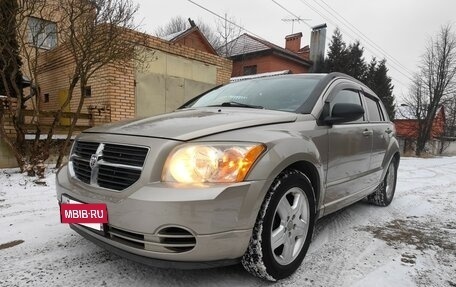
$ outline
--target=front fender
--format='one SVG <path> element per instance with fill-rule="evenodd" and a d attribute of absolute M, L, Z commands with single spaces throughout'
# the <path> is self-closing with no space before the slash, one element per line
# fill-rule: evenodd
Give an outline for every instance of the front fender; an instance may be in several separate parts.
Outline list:
<path fill-rule="evenodd" d="M 309 138 L 290 138 L 288 139 L 282 139 L 279 141 L 275 141 L 267 144 L 267 151 L 259 160 L 255 165 L 245 180 L 266 180 L 265 189 L 260 192 L 258 200 L 259 204 L 256 208 L 259 209 L 266 194 L 274 179 L 284 170 L 294 164 L 301 162 L 305 162 L 310 164 L 317 170 L 320 190 L 314 192 L 319 193 L 319 200 L 317 210 L 320 208 L 322 200 L 324 197 L 323 181 L 324 177 L 324 166 L 322 157 L 315 143 Z"/>

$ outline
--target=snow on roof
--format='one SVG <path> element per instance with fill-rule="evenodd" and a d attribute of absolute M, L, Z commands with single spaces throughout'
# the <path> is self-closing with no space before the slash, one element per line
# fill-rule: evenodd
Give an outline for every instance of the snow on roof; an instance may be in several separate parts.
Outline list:
<path fill-rule="evenodd" d="M 416 107 L 410 106 L 404 104 L 397 107 L 396 108 L 395 115 L 395 119 L 398 120 L 402 120 L 406 119 L 415 120 L 417 119 L 416 112 Z M 436 115 L 441 112 L 442 109 L 444 114 L 445 112 L 445 108 L 444 106 L 440 106 L 437 110 Z M 426 106 L 422 106 L 421 109 L 421 114 L 424 115 L 427 113 L 426 108 Z"/>
<path fill-rule="evenodd" d="M 282 70 L 284 71 L 279 71 L 263 73 L 251 75 L 241 76 L 236 77 L 232 77 L 230 80 L 230 82 L 235 82 L 250 79 L 268 77 L 280 75 L 289 74 L 290 72 L 290 70 Z"/>
<path fill-rule="evenodd" d="M 168 35 L 158 37 L 160 38 L 167 41 L 170 41 L 177 37 L 181 34 L 187 31 L 189 29 L 185 29 Z"/>
<path fill-rule="evenodd" d="M 397 107 L 396 106 L 395 115 L 395 119 L 399 120 L 404 119 L 416 119 L 416 116 L 412 106 L 402 105 Z"/>

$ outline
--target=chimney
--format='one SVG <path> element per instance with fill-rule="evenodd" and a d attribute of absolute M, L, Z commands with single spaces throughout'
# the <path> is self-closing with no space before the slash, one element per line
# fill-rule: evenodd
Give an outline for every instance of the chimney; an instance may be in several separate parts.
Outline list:
<path fill-rule="evenodd" d="M 295 53 L 299 51 L 301 47 L 301 43 L 302 33 L 300 32 L 298 33 L 292 34 L 285 37 L 285 49 L 286 49 Z"/>
<path fill-rule="evenodd" d="M 324 60 L 325 47 L 326 43 L 326 30 L 327 24 L 322 24 L 312 28 L 310 44 L 310 60 L 314 63 L 311 69 L 311 72 L 319 72 L 322 64 Z"/>

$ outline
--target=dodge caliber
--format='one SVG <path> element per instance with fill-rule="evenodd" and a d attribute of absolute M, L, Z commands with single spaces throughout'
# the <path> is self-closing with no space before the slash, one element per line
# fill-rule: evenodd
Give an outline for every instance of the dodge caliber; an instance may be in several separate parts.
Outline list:
<path fill-rule="evenodd" d="M 89 240 L 119 255 L 148 265 L 173 268 L 206 268 L 241 263 L 249 273 L 264 279 L 274 281 L 291 275 L 300 265 L 308 249 L 316 220 L 364 198 L 373 205 L 384 206 L 391 204 L 395 191 L 397 170 L 400 158 L 394 127 L 389 119 L 384 106 L 375 93 L 359 81 L 341 73 L 274 76 L 240 81 L 215 88 L 193 99 L 174 112 L 152 117 L 125 121 L 86 130 L 75 139 L 68 162 L 57 174 L 57 197 L 60 203 L 101 203 L 107 206 L 108 224 L 70 224 L 71 228 Z"/>

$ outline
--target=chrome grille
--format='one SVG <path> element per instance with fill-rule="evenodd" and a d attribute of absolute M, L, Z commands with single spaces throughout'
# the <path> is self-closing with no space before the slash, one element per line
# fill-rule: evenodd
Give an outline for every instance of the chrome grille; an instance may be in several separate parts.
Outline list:
<path fill-rule="evenodd" d="M 103 150 L 103 160 L 114 163 L 136 166 L 142 167 L 148 150 L 144 148 L 133 147 L 131 146 L 125 146 L 109 144 L 106 144 Z"/>
<path fill-rule="evenodd" d="M 99 143 L 91 142 L 80 142 L 78 141 L 75 145 L 73 152 L 75 154 L 83 158 L 87 158 L 90 159 L 91 155 L 95 153 L 96 153 Z"/>
<path fill-rule="evenodd" d="M 80 180 L 88 184 L 90 184 L 91 176 L 91 169 L 87 160 L 80 158 L 76 158 L 76 157 L 72 159 L 73 167 L 76 177 Z"/>
<path fill-rule="evenodd" d="M 141 174 L 141 170 L 135 170 L 127 168 L 117 167 L 105 165 L 101 164 L 98 171 L 98 185 L 105 188 L 113 189 L 118 190 L 122 190 L 128 187 L 138 180 Z"/>
<path fill-rule="evenodd" d="M 90 142 L 76 141 L 70 160 L 70 166 L 73 170 L 74 176 L 83 182 L 89 184 L 119 191 L 126 189 L 133 184 L 140 178 L 144 162 L 148 152 L 148 148 L 135 146 Z"/>

